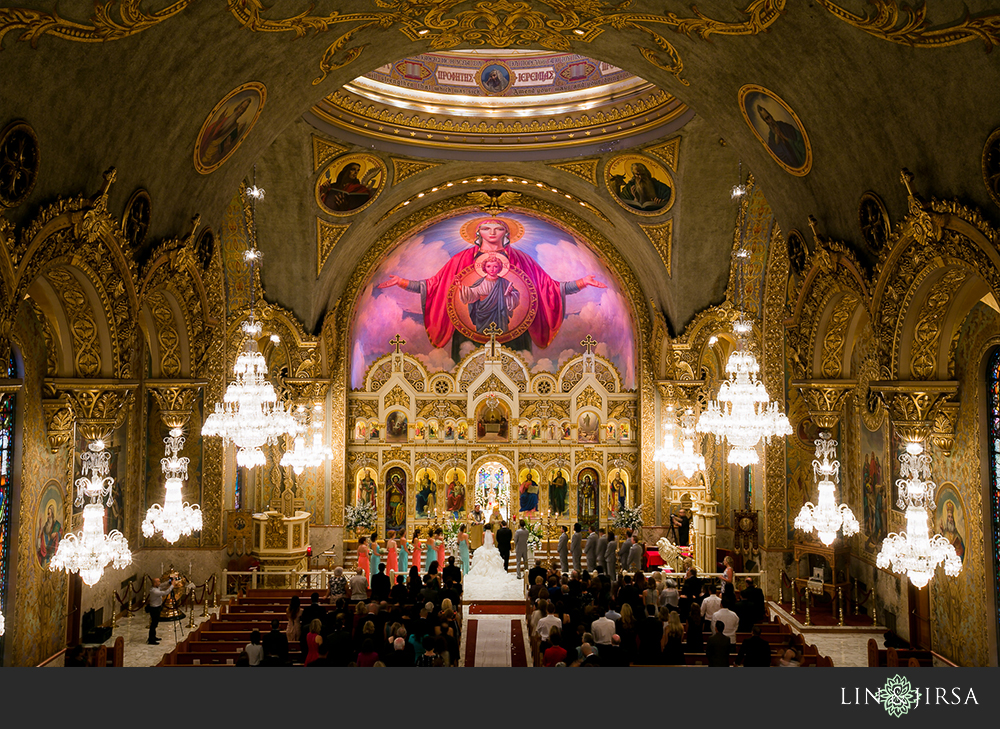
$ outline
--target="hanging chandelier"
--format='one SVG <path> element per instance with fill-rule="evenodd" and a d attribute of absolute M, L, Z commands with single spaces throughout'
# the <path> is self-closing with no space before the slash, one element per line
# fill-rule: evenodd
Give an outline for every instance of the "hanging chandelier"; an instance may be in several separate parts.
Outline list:
<path fill-rule="evenodd" d="M 104 534 L 105 507 L 112 504 L 112 488 L 115 480 L 109 476 L 111 453 L 106 450 L 103 441 L 97 440 L 89 444 L 88 451 L 81 454 L 81 471 L 83 475 L 76 481 L 77 493 L 75 506 L 83 506 L 83 530 L 79 535 L 70 533 L 61 539 L 49 566 L 50 571 L 64 570 L 68 573 L 79 573 L 86 584 L 91 587 L 98 582 L 109 564 L 115 569 L 122 569 L 133 562 L 126 538 L 117 529 L 108 534 Z M 105 504 L 100 503 L 103 497 Z"/>
<path fill-rule="evenodd" d="M 323 429 L 324 423 L 322 405 L 316 404 L 309 413 L 303 404 L 297 408 L 295 419 L 295 432 L 292 449 L 285 452 L 280 462 L 282 466 L 290 466 L 296 475 L 300 475 L 305 469 L 322 465 L 326 461 L 332 458 L 333 454 L 329 446 L 325 446 L 323 442 Z"/>
<path fill-rule="evenodd" d="M 254 317 L 252 298 L 249 317 L 240 329 L 247 337 L 243 350 L 237 358 L 234 367 L 234 380 L 228 385 L 222 403 L 216 403 L 214 412 L 209 415 L 202 429 L 202 436 L 221 436 L 225 443 L 233 442 L 237 448 L 236 465 L 248 468 L 266 465 L 266 458 L 261 449 L 265 444 L 276 444 L 280 436 L 295 433 L 295 421 L 280 401 L 273 385 L 269 380 L 266 360 L 258 349 L 256 339 L 262 332 L 261 324 Z M 256 247 L 256 236 L 254 218 L 254 204 L 251 203 L 249 226 L 251 249 L 244 253 L 244 259 L 249 263 L 251 291 L 253 287 L 254 263 L 262 257 Z M 252 201 L 264 198 L 264 191 L 254 185 L 245 191 Z"/>
<path fill-rule="evenodd" d="M 164 440 L 166 447 L 166 457 L 161 460 L 161 467 L 166 478 L 164 503 L 162 507 L 158 504 L 153 504 L 148 510 L 142 525 L 142 533 L 148 539 L 157 532 L 161 532 L 168 543 L 174 544 L 178 539 L 202 528 L 202 513 L 198 504 L 182 503 L 182 486 L 187 477 L 189 458 L 178 456 L 186 441 L 180 428 L 173 428 Z"/>
<path fill-rule="evenodd" d="M 794 522 L 794 527 L 808 533 L 815 530 L 823 544 L 829 546 L 835 540 L 837 531 L 842 529 L 845 538 L 859 532 L 859 524 L 850 508 L 845 504 L 836 505 L 836 486 L 839 482 L 839 473 L 840 463 L 835 459 L 837 442 L 828 432 L 822 432 L 815 442 L 816 450 L 816 457 L 813 462 L 814 479 L 817 483 L 818 493 L 818 505 L 813 505 L 810 501 L 804 504 Z"/>
<path fill-rule="evenodd" d="M 691 478 L 696 472 L 703 471 L 705 467 L 704 455 L 695 451 L 696 425 L 696 419 L 692 408 L 687 408 L 684 415 L 678 419 L 671 404 L 667 409 L 668 416 L 664 424 L 664 438 L 662 448 L 656 451 L 654 458 L 670 470 L 678 470 L 687 478 Z M 677 446 L 676 436 L 680 436 L 680 447 Z"/>
<path fill-rule="evenodd" d="M 728 462 L 744 467 L 759 462 L 756 446 L 763 440 L 768 442 L 773 438 L 792 434 L 788 419 L 778 408 L 777 403 L 769 401 L 768 393 L 758 376 L 760 368 L 757 360 L 753 353 L 744 348 L 744 340 L 752 331 L 752 324 L 748 318 L 740 317 L 734 323 L 733 329 L 738 341 L 738 348 L 729 357 L 726 369 L 728 378 L 721 386 L 716 399 L 710 403 L 698 421 L 697 431 L 711 433 L 728 441 L 731 447 L 728 456 Z"/>
<path fill-rule="evenodd" d="M 935 485 L 930 479 L 930 455 L 923 452 L 921 443 L 911 442 L 906 445 L 906 452 L 899 457 L 901 462 L 900 473 L 902 477 L 896 481 L 900 495 L 898 506 L 905 509 L 907 531 L 898 534 L 890 533 L 885 539 L 875 562 L 879 569 L 891 568 L 896 574 L 905 574 L 913 585 L 920 589 L 930 581 L 937 566 L 943 562 L 945 573 L 953 577 L 961 573 L 962 563 L 954 547 L 944 536 L 937 534 L 930 536 L 929 523 L 929 510 L 936 508 L 933 496 Z"/>

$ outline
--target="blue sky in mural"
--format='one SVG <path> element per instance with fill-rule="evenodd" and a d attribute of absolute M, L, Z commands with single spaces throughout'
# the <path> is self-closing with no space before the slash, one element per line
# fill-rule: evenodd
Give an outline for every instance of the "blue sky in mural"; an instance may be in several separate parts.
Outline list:
<path fill-rule="evenodd" d="M 595 351 L 613 362 L 621 374 L 625 388 L 635 388 L 633 327 L 628 304 L 615 277 L 587 244 L 547 221 L 518 213 L 506 213 L 499 217 L 523 226 L 524 234 L 510 245 L 532 258 L 549 277 L 559 282 L 570 282 L 592 274 L 608 288 L 589 287 L 565 297 L 564 317 L 549 346 L 542 348 L 532 342 L 530 350 L 519 351 L 533 372 L 556 372 L 563 363 L 581 351 L 580 343 L 589 333 L 600 343 Z M 413 281 L 425 280 L 435 275 L 455 256 L 470 248 L 470 243 L 462 237 L 461 230 L 464 223 L 485 218 L 484 213 L 473 213 L 441 221 L 408 238 L 390 252 L 361 291 L 352 322 L 352 351 L 351 388 L 362 388 L 365 374 L 374 361 L 392 349 L 388 343 L 398 332 L 407 343 L 402 350 L 416 357 L 431 371 L 451 371 L 456 365 L 450 341 L 435 349 L 427 332 L 420 294 L 396 286 L 380 289 L 376 286 L 394 274 Z M 478 345 L 465 341 L 461 346 L 460 359 Z"/>

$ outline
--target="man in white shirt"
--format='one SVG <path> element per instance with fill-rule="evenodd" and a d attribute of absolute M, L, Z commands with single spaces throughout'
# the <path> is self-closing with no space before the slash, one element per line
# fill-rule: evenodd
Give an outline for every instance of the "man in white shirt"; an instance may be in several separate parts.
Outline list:
<path fill-rule="evenodd" d="M 540 638 L 542 643 L 547 643 L 549 638 L 549 631 L 554 626 L 562 628 L 562 620 L 554 614 L 554 605 L 550 602 L 547 607 L 547 613 L 545 617 L 540 618 L 536 627 L 536 631 Z"/>
<path fill-rule="evenodd" d="M 714 621 L 718 622 L 722 622 L 725 626 L 723 633 L 731 642 L 735 643 L 739 622 L 739 617 L 732 609 L 734 606 L 734 600 L 727 594 L 725 599 L 722 602 L 722 607 L 715 611 L 714 616 Z"/>
<path fill-rule="evenodd" d="M 721 589 L 717 587 L 715 593 L 704 598 L 701 608 L 701 616 L 708 621 L 708 625 L 714 625 L 714 617 L 716 613 L 721 607 L 722 602 L 720 597 Z"/>
<path fill-rule="evenodd" d="M 615 633 L 615 622 L 605 615 L 593 621 L 591 628 L 591 632 L 594 637 L 594 642 L 598 645 L 605 645 L 610 646 L 612 642 L 612 637 Z"/>

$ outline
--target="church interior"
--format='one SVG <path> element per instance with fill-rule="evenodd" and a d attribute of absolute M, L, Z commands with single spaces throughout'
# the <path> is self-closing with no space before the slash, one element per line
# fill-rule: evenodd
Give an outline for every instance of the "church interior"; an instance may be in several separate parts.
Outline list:
<path fill-rule="evenodd" d="M 1000 85 L 1000 2 L 905 3 L 900 0 L 581 0 L 290 0 L 124 0 L 88 3 L 21 0 L 0 19 L 0 361 L 0 666 L 60 665 L 78 644 L 109 665 L 205 665 L 190 643 L 214 630 L 243 642 L 283 612 L 290 596 L 326 591 L 335 567 L 353 575 L 359 563 L 441 534 L 439 555 L 459 556 L 460 530 L 479 548 L 485 530 L 525 521 L 531 558 L 556 565 L 562 528 L 636 534 L 644 573 L 696 570 L 708 580 L 751 578 L 767 599 L 768 620 L 822 647 L 821 640 L 859 640 L 858 665 L 886 665 L 885 633 L 922 666 L 996 666 L 1000 600 Z M 478 624 L 478 649 L 463 634 L 461 665 L 538 665 L 521 592 L 509 614 L 491 603 L 462 617 Z M 148 589 L 172 576 L 157 645 L 146 645 Z M 525 643 L 494 664 L 488 637 L 503 640 Z"/>

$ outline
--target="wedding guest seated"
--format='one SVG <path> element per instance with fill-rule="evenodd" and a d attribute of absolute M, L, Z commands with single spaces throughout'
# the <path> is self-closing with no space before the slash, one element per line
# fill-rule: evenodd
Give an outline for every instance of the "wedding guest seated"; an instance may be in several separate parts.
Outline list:
<path fill-rule="evenodd" d="M 269 633 L 263 637 L 264 663 L 265 666 L 283 666 L 287 665 L 288 657 L 288 640 L 286 635 L 283 631 L 279 630 L 279 620 L 274 618 L 271 622 L 271 629 Z"/>
<path fill-rule="evenodd" d="M 722 601 L 722 607 L 715 612 L 715 621 L 722 621 L 725 625 L 725 634 L 731 641 L 735 642 L 739 623 L 739 618 L 733 610 L 735 603 L 732 593 L 727 591 L 724 594 Z"/>
<path fill-rule="evenodd" d="M 396 575 L 396 583 L 391 589 L 389 595 L 389 600 L 394 603 L 399 604 L 405 603 L 407 601 L 408 591 L 405 582 L 405 577 L 402 575 Z"/>
<path fill-rule="evenodd" d="M 744 640 L 741 645 L 735 663 L 747 667 L 771 667 L 771 651 L 769 643 L 761 637 L 761 627 L 753 626 L 752 635 Z"/>
<path fill-rule="evenodd" d="M 427 574 L 424 578 L 424 586 L 420 592 L 420 600 L 423 602 L 430 602 L 436 604 L 440 603 L 440 591 L 436 575 Z"/>
<path fill-rule="evenodd" d="M 461 603 L 460 583 L 456 583 L 446 578 L 443 587 L 439 593 L 439 599 L 443 604 L 446 600 L 451 602 L 454 606 Z"/>
<path fill-rule="evenodd" d="M 561 629 L 557 626 L 552 626 L 549 632 L 550 645 L 543 653 L 543 667 L 553 667 L 558 663 L 565 661 L 568 652 L 559 644 L 561 637 Z"/>
<path fill-rule="evenodd" d="M 686 652 L 691 653 L 699 653 L 703 651 L 704 647 L 704 640 L 703 636 L 704 628 L 704 624 L 699 605 L 695 602 L 691 602 L 687 624 L 686 637 Z"/>
<path fill-rule="evenodd" d="M 544 563 L 536 561 L 535 566 L 530 569 L 528 573 L 528 584 L 535 584 L 537 577 L 542 577 L 543 582 L 547 576 L 548 571 Z"/>
<path fill-rule="evenodd" d="M 602 666 L 609 667 L 627 667 L 628 665 L 621 643 L 620 635 L 614 634 L 611 639 L 611 645 L 607 646 L 601 646 L 600 651 L 600 657 Z"/>
<path fill-rule="evenodd" d="M 414 664 L 412 653 L 407 651 L 407 642 L 403 637 L 398 637 L 393 640 L 393 649 L 386 658 L 385 663 L 387 667 L 412 667 Z"/>
<path fill-rule="evenodd" d="M 677 584 L 675 580 L 671 578 L 667 578 L 664 583 L 664 587 L 660 593 L 660 607 L 667 607 L 674 611 L 679 611 L 679 604 L 680 594 L 677 588 Z"/>
<path fill-rule="evenodd" d="M 748 577 L 745 580 L 745 587 L 740 593 L 741 599 L 734 609 L 740 619 L 739 630 L 744 631 L 749 630 L 751 626 L 765 618 L 765 600 L 762 590 L 754 585 L 752 578 Z"/>
<path fill-rule="evenodd" d="M 536 576 L 532 581 L 529 577 L 529 583 L 534 582 L 528 592 L 528 597 L 533 603 L 539 598 L 540 594 L 544 590 L 547 594 L 547 589 L 545 586 L 545 582 L 543 576 Z"/>
<path fill-rule="evenodd" d="M 655 665 L 661 662 L 661 646 L 663 635 L 663 625 L 655 613 L 655 609 L 651 606 L 647 609 L 646 616 L 640 623 L 638 627 L 638 651 L 637 662 L 646 665 Z"/>
<path fill-rule="evenodd" d="M 370 638 L 366 638 L 363 642 L 359 653 L 357 657 L 357 667 L 371 667 L 379 660 L 379 655 L 375 648 L 374 641 Z"/>

